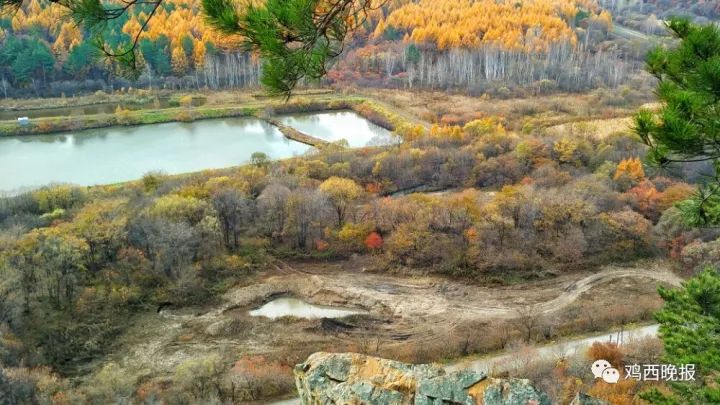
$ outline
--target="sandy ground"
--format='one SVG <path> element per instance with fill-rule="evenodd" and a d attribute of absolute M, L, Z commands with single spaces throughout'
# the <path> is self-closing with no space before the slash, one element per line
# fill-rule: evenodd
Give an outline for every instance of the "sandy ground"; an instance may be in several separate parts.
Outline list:
<path fill-rule="evenodd" d="M 572 308 L 586 301 L 592 301 L 605 308 L 615 302 L 631 303 L 635 297 L 655 294 L 657 284 L 677 285 L 682 281 L 659 262 L 640 263 L 630 267 L 608 266 L 593 272 L 580 272 L 512 286 L 483 286 L 436 277 L 410 277 L 373 273 L 365 270 L 362 262 L 345 261 L 340 263 L 302 264 L 277 263 L 276 269 L 252 285 L 234 289 L 224 295 L 221 305 L 207 308 L 166 309 L 141 316 L 120 340 L 117 348 L 107 360 L 115 362 L 128 373 L 139 377 L 170 375 L 176 366 L 188 359 L 215 354 L 229 363 L 245 354 L 275 355 L 279 353 L 294 353 L 301 357 L 313 351 L 367 344 L 369 339 L 385 346 L 419 344 L 444 338 L 455 329 L 476 322 L 490 322 L 515 318 L 523 311 L 549 315 Z M 366 310 L 370 313 L 353 321 L 361 327 L 350 328 L 320 320 L 285 319 L 273 320 L 249 316 L 247 311 L 279 295 L 291 295 L 315 304 L 348 306 Z M 290 357 L 288 361 L 301 360 Z"/>

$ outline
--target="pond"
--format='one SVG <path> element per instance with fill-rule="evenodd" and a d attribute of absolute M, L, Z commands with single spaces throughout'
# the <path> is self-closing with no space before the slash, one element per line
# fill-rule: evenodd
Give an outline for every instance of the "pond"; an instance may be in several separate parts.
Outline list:
<path fill-rule="evenodd" d="M 0 137 L 0 191 L 12 194 L 22 189 L 30 189 L 57 182 L 85 185 L 106 184 L 138 179 L 150 171 L 160 171 L 170 174 L 198 171 L 205 169 L 227 167 L 247 162 L 253 152 L 263 152 L 273 159 L 290 157 L 301 154 L 308 150 L 309 146 L 288 140 L 274 127 L 260 120 L 245 118 L 234 118 L 186 123 L 171 123 L 133 127 L 116 127 L 65 134 L 11 137 Z"/>
<path fill-rule="evenodd" d="M 296 298 L 286 297 L 282 297 L 271 301 L 256 309 L 249 312 L 250 316 L 262 316 L 274 319 L 286 316 L 291 316 L 308 319 L 329 318 L 340 318 L 351 315 L 365 313 L 365 311 L 354 309 L 329 306 L 322 306 L 311 304 Z"/>
<path fill-rule="evenodd" d="M 253 152 L 263 152 L 274 160 L 302 154 L 309 150 L 309 146 L 286 139 L 275 127 L 254 118 L 232 118 L 184 123 L 171 123 L 129 127 L 116 127 L 48 135 L 8 137 L 0 137 L 0 194 L 12 194 L 54 183 L 68 183 L 86 186 L 100 184 L 107 184 L 138 179 L 148 172 L 153 171 L 175 174 L 239 165 L 248 161 Z M 352 146 L 375 138 L 390 138 L 390 132 L 373 125 L 354 113 L 341 112 L 282 117 L 307 134 L 323 138 L 350 137 Z"/>
<path fill-rule="evenodd" d="M 330 112 L 292 115 L 280 118 L 282 123 L 305 133 L 331 142 L 346 139 L 351 147 L 358 147 L 384 145 L 396 142 L 396 137 L 389 131 L 369 121 L 352 111 Z"/>

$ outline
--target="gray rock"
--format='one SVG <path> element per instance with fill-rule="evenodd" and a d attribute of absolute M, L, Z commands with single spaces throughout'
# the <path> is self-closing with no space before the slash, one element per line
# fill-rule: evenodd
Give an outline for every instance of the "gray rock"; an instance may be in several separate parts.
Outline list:
<path fill-rule="evenodd" d="M 576 396 L 570 404 L 571 405 L 609 405 L 609 403 L 603 400 L 598 399 L 590 396 L 584 393 L 580 392 Z"/>
<path fill-rule="evenodd" d="M 342 405 L 349 404 L 408 404 L 426 405 L 455 404 L 471 405 L 475 404 L 496 405 L 549 405 L 550 401 L 545 394 L 536 390 L 528 380 L 518 379 L 498 379 L 488 378 L 485 374 L 467 370 L 446 375 L 443 369 L 429 365 L 414 365 L 352 353 L 314 353 L 303 363 L 296 366 L 294 370 L 297 388 L 302 403 L 306 405 L 324 404 Z"/>
<path fill-rule="evenodd" d="M 545 393 L 536 391 L 530 381 L 525 379 L 491 379 L 491 382 L 484 391 L 483 404 L 494 405 L 524 405 L 528 404 L 539 405 L 550 405 L 551 402 Z"/>

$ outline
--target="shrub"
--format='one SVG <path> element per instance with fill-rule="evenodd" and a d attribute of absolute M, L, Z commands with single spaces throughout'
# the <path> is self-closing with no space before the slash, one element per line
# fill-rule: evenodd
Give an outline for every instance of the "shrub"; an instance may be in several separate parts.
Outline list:
<path fill-rule="evenodd" d="M 41 213 L 50 213 L 59 209 L 69 209 L 81 203 L 85 197 L 84 192 L 78 188 L 66 185 L 46 187 L 33 192 L 33 196 L 37 203 Z"/>
<path fill-rule="evenodd" d="M 188 108 L 192 106 L 193 101 L 193 97 L 189 95 L 184 96 L 180 97 L 178 102 L 181 107 L 183 107 Z"/>
<path fill-rule="evenodd" d="M 491 117 L 486 118 L 474 120 L 466 124 L 463 128 L 464 132 L 465 132 L 473 136 L 478 136 L 485 135 L 493 133 L 504 133 L 505 129 L 500 121 L 495 118 Z"/>
<path fill-rule="evenodd" d="M 601 360 L 605 360 L 612 364 L 616 368 L 621 368 L 624 356 L 624 354 L 616 343 L 604 342 L 594 342 L 587 352 L 587 357 L 592 361 Z"/>
<path fill-rule="evenodd" d="M 119 105 L 118 105 L 114 113 L 117 123 L 117 124 L 122 125 L 128 125 L 132 123 L 131 120 L 131 112 L 128 110 L 123 108 Z"/>
<path fill-rule="evenodd" d="M 157 171 L 151 171 L 142 176 L 142 181 L 143 185 L 146 192 L 151 192 L 157 190 L 164 181 L 166 177 L 164 173 Z"/>
<path fill-rule="evenodd" d="M 92 382 L 89 386 L 87 394 L 91 402 L 102 403 L 122 403 L 130 398 L 133 393 L 135 384 L 135 380 L 131 377 L 115 363 L 109 363 L 103 367 L 99 373 L 94 377 Z"/>
<path fill-rule="evenodd" d="M 193 121 L 197 118 L 197 114 L 190 110 L 183 110 L 179 112 L 178 112 L 176 116 L 177 121 L 184 122 L 189 122 Z"/>
<path fill-rule="evenodd" d="M 623 188 L 626 189 L 633 185 L 638 183 L 644 179 L 645 175 L 642 163 L 639 158 L 623 159 L 618 165 L 613 179 Z"/>
<path fill-rule="evenodd" d="M 291 368 L 278 362 L 268 360 L 261 356 L 247 356 L 238 360 L 230 372 L 229 378 L 236 398 L 248 401 L 258 400 L 262 398 L 274 397 L 288 393 L 294 389 L 294 381 Z"/>
<path fill-rule="evenodd" d="M 188 360 L 182 363 L 176 368 L 173 380 L 177 389 L 183 393 L 192 397 L 197 401 L 200 401 L 214 395 L 216 396 L 220 394 L 219 386 L 222 371 L 219 359 L 216 355 L 206 357 Z"/>
<path fill-rule="evenodd" d="M 37 132 L 40 133 L 45 133 L 49 132 L 54 128 L 49 120 L 43 120 L 37 123 Z"/>
<path fill-rule="evenodd" d="M 346 223 L 337 234 L 338 239 L 345 245 L 344 248 L 349 250 L 356 251 L 362 250 L 364 240 L 371 231 L 372 227 L 372 224 L 364 224 Z"/>
<path fill-rule="evenodd" d="M 198 199 L 190 197 L 184 197 L 177 195 L 167 195 L 157 199 L 154 204 L 150 209 L 150 214 L 154 216 L 176 221 L 186 221 L 191 224 L 196 224 L 202 220 L 209 209 L 208 203 Z"/>
<path fill-rule="evenodd" d="M 378 250 L 382 248 L 383 246 L 383 239 L 381 235 L 380 235 L 376 232 L 372 232 L 366 237 L 365 242 L 365 246 L 372 251 Z"/>

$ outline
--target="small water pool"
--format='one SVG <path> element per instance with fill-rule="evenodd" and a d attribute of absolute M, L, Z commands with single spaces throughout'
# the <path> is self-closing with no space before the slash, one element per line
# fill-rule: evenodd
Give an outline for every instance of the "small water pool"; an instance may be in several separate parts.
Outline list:
<path fill-rule="evenodd" d="M 328 306 L 323 306 L 311 304 L 296 298 L 284 297 L 273 300 L 254 310 L 249 311 L 250 316 L 260 316 L 274 319 L 286 316 L 291 316 L 308 319 L 329 318 L 340 318 L 351 315 L 365 313 L 365 311 L 356 309 Z"/>

